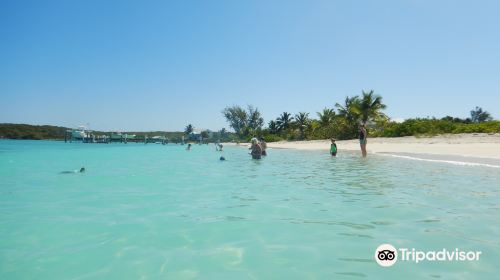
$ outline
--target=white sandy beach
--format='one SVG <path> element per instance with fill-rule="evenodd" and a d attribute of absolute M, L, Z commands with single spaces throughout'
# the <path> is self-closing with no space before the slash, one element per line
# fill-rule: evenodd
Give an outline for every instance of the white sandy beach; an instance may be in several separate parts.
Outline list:
<path fill-rule="evenodd" d="M 368 153 L 389 154 L 399 156 L 409 156 L 421 159 L 459 162 L 476 163 L 494 165 L 500 165 L 500 134 L 488 134 L 477 133 L 473 134 L 464 134 L 442 135 L 431 137 L 417 137 L 381 138 L 368 138 L 368 143 L 367 147 Z M 330 140 L 316 140 L 312 141 L 285 141 L 268 143 L 268 148 L 276 148 L 306 150 L 321 150 L 328 154 L 330 146 Z M 344 151 L 360 151 L 359 140 L 338 140 L 336 142 L 340 154 Z"/>

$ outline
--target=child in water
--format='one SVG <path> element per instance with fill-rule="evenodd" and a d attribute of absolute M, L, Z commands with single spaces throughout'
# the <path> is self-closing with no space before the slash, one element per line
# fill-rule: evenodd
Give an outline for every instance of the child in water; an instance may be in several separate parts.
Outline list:
<path fill-rule="evenodd" d="M 336 142 L 335 144 L 336 139 L 332 138 L 331 139 L 330 154 L 335 157 L 337 154 L 337 147 Z"/>

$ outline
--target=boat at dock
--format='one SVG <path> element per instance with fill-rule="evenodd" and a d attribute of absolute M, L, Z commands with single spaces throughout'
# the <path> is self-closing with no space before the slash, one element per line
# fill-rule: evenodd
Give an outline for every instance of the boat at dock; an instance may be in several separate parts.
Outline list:
<path fill-rule="evenodd" d="M 75 129 L 70 129 L 66 131 L 65 142 L 74 142 L 72 141 L 87 143 L 107 143 L 118 142 L 122 143 L 135 142 L 135 143 L 142 142 L 146 144 L 149 143 L 163 144 L 164 145 L 169 143 L 169 139 L 164 135 L 158 135 L 150 137 L 146 135 L 142 136 L 138 136 L 135 134 L 130 134 L 119 132 L 113 132 L 108 134 L 101 132 L 95 132 L 84 127 L 85 126 L 80 126 Z"/>
<path fill-rule="evenodd" d="M 76 129 L 71 130 L 71 138 L 77 140 L 82 140 L 89 137 L 90 131 L 87 130 L 86 127 L 82 126 L 80 126 Z"/>

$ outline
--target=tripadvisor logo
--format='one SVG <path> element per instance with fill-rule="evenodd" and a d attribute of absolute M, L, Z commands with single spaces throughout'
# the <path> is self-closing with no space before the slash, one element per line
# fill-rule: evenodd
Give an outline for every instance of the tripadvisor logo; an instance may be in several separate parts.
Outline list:
<path fill-rule="evenodd" d="M 418 263 L 424 261 L 478 261 L 482 252 L 480 251 L 464 251 L 457 248 L 450 250 L 444 249 L 436 251 L 420 251 L 415 249 L 401 248 L 397 249 L 390 244 L 381 244 L 375 251 L 374 257 L 376 261 L 380 266 L 387 267 L 394 265 L 397 261 L 399 256 L 399 261 L 406 261 Z"/>
<path fill-rule="evenodd" d="M 375 259 L 376 261 L 380 266 L 387 267 L 391 266 L 395 264 L 398 258 L 397 251 L 395 247 L 389 244 L 381 244 L 375 251 Z"/>

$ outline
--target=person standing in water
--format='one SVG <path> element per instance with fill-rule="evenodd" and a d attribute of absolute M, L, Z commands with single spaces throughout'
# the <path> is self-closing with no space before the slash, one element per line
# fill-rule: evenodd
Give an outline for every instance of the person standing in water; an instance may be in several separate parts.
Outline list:
<path fill-rule="evenodd" d="M 261 138 L 260 136 L 260 145 L 262 149 L 262 156 L 267 156 L 266 149 L 267 151 L 267 144 L 262 136 Z"/>
<path fill-rule="evenodd" d="M 359 138 L 362 155 L 364 157 L 368 156 L 367 155 L 366 147 L 367 143 L 367 133 L 366 129 L 365 124 L 361 124 L 359 132 Z"/>
<path fill-rule="evenodd" d="M 337 153 L 337 146 L 335 142 L 336 140 L 335 138 L 331 138 L 331 142 L 330 151 L 331 156 L 332 156 L 336 157 Z"/>
<path fill-rule="evenodd" d="M 257 138 L 252 138 L 251 141 L 251 145 L 250 150 L 251 148 L 251 153 L 250 153 L 253 159 L 261 159 L 262 153 L 262 148 L 258 142 Z"/>
<path fill-rule="evenodd" d="M 191 145 L 192 147 L 191 143 L 189 143 L 186 149 L 187 150 L 191 150 Z"/>

